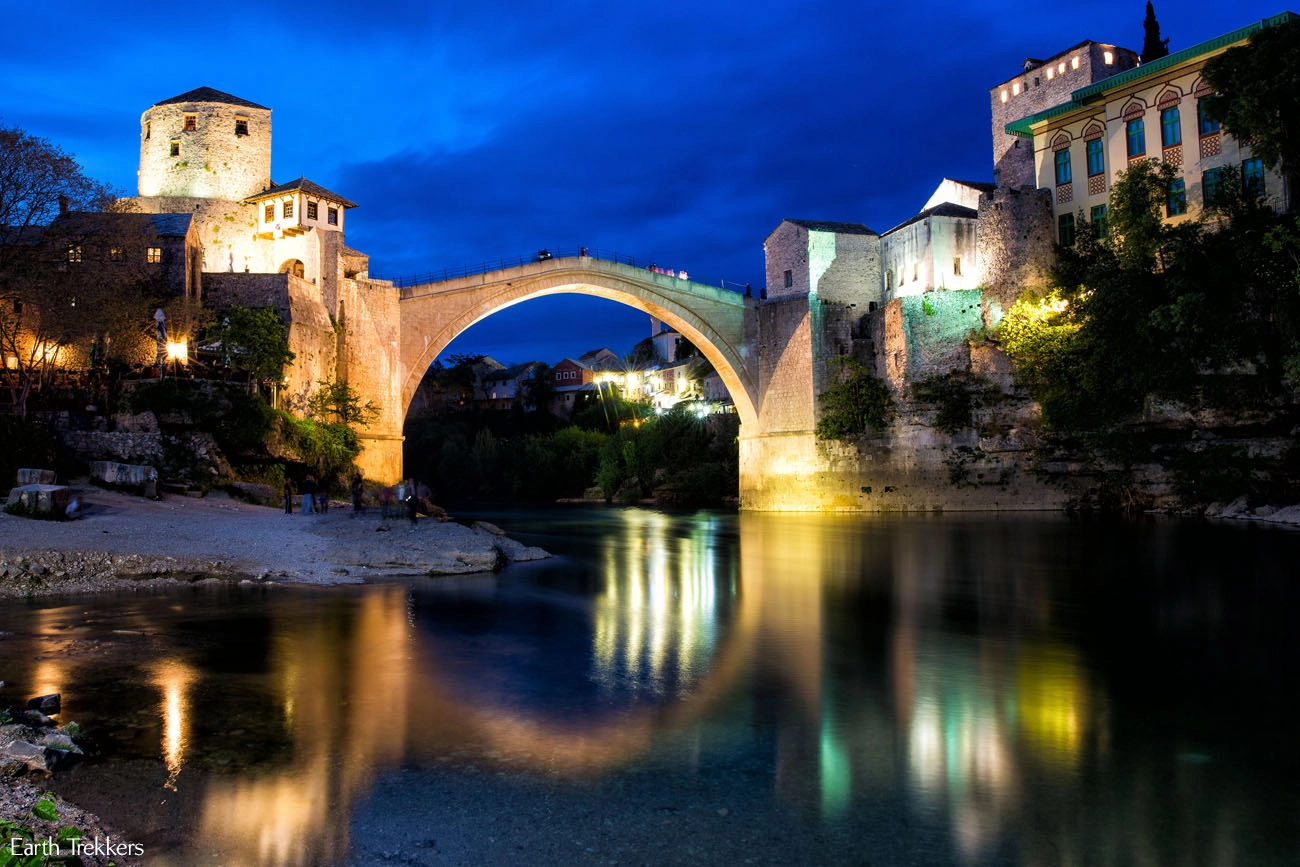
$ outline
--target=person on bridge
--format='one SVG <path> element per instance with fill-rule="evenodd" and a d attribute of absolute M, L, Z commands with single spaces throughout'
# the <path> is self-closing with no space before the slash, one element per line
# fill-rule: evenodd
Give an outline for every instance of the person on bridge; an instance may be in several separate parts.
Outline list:
<path fill-rule="evenodd" d="M 552 254 L 550 253 L 548 249 L 543 248 L 537 255 L 537 261 L 545 261 L 553 258 Z"/>

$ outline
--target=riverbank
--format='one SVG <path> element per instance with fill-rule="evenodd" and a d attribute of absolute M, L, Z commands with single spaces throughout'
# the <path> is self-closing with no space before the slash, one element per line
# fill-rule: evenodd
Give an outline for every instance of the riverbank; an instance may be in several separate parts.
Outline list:
<path fill-rule="evenodd" d="M 376 507 L 355 515 L 349 508 L 337 508 L 324 515 L 305 515 L 244 503 L 217 492 L 203 498 L 171 497 L 157 501 L 74 483 L 74 493 L 81 505 L 80 517 L 73 521 L 44 521 L 0 513 L 0 597 L 22 597 L 125 589 L 145 582 L 178 583 L 212 579 L 324 585 L 362 583 L 402 576 L 455 574 L 489 571 L 507 562 L 547 558 L 547 552 L 522 545 L 488 524 L 470 526 L 421 518 L 414 525 L 405 518 L 382 520 Z"/>

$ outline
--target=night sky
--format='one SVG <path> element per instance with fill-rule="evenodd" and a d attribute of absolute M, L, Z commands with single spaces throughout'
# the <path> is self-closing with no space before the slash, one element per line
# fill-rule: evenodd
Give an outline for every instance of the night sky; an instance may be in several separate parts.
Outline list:
<path fill-rule="evenodd" d="M 347 215 L 348 244 L 370 254 L 372 276 L 395 277 L 582 245 L 686 270 L 700 282 L 763 285 L 762 241 L 784 217 L 861 222 L 881 233 L 916 213 L 943 176 L 986 181 L 992 177 L 988 89 L 1016 74 L 1026 56 L 1046 57 L 1089 38 L 1141 50 L 1144 0 L 1097 0 L 1089 4 L 800 2 L 524 3 L 341 2 L 170 5 L 76 1 L 6 7 L 6 50 L 0 54 L 0 119 L 74 152 L 89 174 L 135 195 L 140 114 L 154 102 L 206 85 L 273 108 L 272 178 L 279 184 L 302 175 L 360 204 Z M 487 353 L 504 362 L 554 361 L 605 345 L 622 355 L 650 331 L 646 314 L 609 302 L 569 295 L 526 303 L 486 319 L 452 343 L 449 352 Z M 1284 10 L 1276 1 L 1229 3 L 1164 1 L 1155 10 L 1173 52 Z"/>

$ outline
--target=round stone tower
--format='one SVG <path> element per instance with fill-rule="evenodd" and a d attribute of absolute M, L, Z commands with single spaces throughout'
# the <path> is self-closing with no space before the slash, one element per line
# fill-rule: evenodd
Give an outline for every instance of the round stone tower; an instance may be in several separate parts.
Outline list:
<path fill-rule="evenodd" d="M 240 201 L 271 186 L 271 109 L 205 86 L 152 105 L 142 116 L 138 192 L 141 197 L 165 196 L 222 199 Z"/>

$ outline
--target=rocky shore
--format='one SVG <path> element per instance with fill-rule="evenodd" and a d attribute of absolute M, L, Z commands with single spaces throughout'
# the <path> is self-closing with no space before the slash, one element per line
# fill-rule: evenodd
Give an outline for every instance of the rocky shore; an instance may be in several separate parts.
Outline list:
<path fill-rule="evenodd" d="M 414 525 L 405 518 L 382 519 L 374 506 L 358 514 L 338 507 L 323 515 L 286 514 L 281 510 L 247 504 L 217 493 L 204 498 L 174 497 L 156 501 L 81 485 L 73 491 L 81 506 L 78 520 L 48 522 L 0 513 L 0 598 L 129 589 L 145 582 L 185 582 L 199 580 L 240 580 L 287 583 L 329 584 L 360 583 L 402 576 L 452 574 L 491 570 L 509 562 L 547 557 L 547 552 L 520 544 L 492 525 L 480 523 L 470 526 L 421 518 Z"/>
<path fill-rule="evenodd" d="M 240 502 L 218 493 L 204 498 L 174 497 L 156 501 L 83 485 L 73 485 L 81 516 L 73 521 L 38 520 L 0 513 L 0 599 L 126 590 L 161 584 L 200 581 L 242 581 L 328 585 L 393 579 L 404 576 L 486 572 L 509 562 L 548 557 L 542 549 L 522 545 L 492 525 L 480 522 L 470 526 L 420 517 L 414 525 L 406 518 L 382 519 L 376 507 L 355 515 L 349 509 L 337 508 L 324 515 L 302 515 Z M 77 825 L 90 839 L 115 837 L 95 816 L 56 797 L 58 822 L 43 821 L 33 809 L 44 794 L 27 765 L 27 777 L 15 778 L 16 767 L 0 775 L 0 818 L 29 827 L 38 841 L 53 836 L 62 825 Z M 83 858 L 85 864 L 108 864 L 92 855 Z M 130 858 L 116 858 L 118 865 L 136 863 Z"/>

